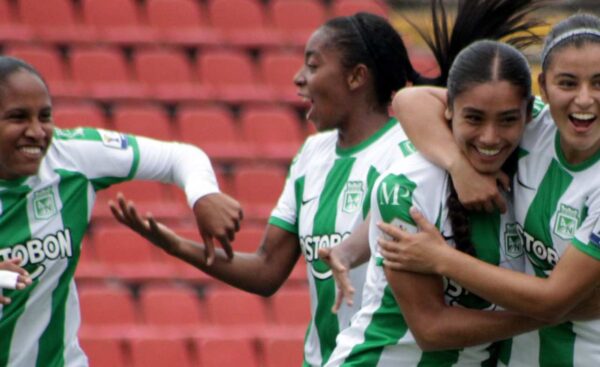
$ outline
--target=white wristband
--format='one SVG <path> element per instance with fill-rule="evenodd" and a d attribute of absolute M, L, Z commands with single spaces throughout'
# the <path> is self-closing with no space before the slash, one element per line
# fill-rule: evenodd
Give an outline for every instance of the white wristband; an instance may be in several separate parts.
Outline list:
<path fill-rule="evenodd" d="M 9 289 L 16 289 L 19 273 L 11 271 L 5 270 L 0 270 L 0 288 Z"/>

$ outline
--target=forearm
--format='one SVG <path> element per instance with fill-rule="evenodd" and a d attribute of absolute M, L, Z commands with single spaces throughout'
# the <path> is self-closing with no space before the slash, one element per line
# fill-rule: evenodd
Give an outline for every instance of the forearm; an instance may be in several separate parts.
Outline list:
<path fill-rule="evenodd" d="M 336 252 L 336 254 L 342 263 L 346 265 L 351 269 L 361 265 L 368 261 L 370 257 L 370 251 L 368 235 L 369 228 L 370 214 L 352 233 L 352 234 L 338 245 L 332 248 L 332 252 Z"/>
<path fill-rule="evenodd" d="M 140 153 L 139 166 L 136 173 L 136 178 L 154 180 L 175 184 L 184 190 L 190 207 L 200 198 L 211 193 L 219 192 L 217 181 L 209 158 L 202 150 L 192 145 L 173 142 L 164 142 L 147 138 L 137 137 Z"/>
<path fill-rule="evenodd" d="M 399 121 L 410 140 L 423 155 L 444 169 L 449 170 L 455 165 L 456 161 L 463 158 L 461 153 L 453 138 L 444 115 L 446 108 L 446 93 L 444 89 L 429 87 L 413 87 L 400 90 L 393 99 L 392 106 L 395 116 Z"/>

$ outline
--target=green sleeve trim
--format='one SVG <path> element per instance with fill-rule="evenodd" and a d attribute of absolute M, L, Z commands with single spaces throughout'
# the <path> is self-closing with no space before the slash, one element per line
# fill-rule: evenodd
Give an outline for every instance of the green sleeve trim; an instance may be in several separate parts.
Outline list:
<path fill-rule="evenodd" d="M 573 238 L 571 242 L 572 245 L 579 250 L 584 253 L 592 257 L 597 260 L 600 260 L 600 248 L 599 248 L 592 244 L 586 244 L 582 242 L 576 238 Z"/>
<path fill-rule="evenodd" d="M 127 180 L 132 180 L 136 173 L 139 166 L 140 155 L 139 148 L 136 137 L 130 135 L 126 135 L 128 142 L 132 149 L 133 153 L 133 160 L 132 164 L 131 169 L 127 177 Z"/>
<path fill-rule="evenodd" d="M 298 233 L 298 230 L 296 226 L 285 221 L 279 218 L 272 216 L 268 219 L 268 224 L 270 224 L 281 228 L 289 232 L 296 234 Z"/>

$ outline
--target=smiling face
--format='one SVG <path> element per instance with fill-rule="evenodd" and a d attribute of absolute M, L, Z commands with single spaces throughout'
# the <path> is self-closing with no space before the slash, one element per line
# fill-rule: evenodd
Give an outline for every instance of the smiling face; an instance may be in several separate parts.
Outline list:
<path fill-rule="evenodd" d="M 305 49 L 305 60 L 304 64 L 294 77 L 294 82 L 298 89 L 298 94 L 310 105 L 305 117 L 314 123 L 318 131 L 322 131 L 337 128 L 347 119 L 349 90 L 348 81 L 348 71 L 341 63 L 341 52 L 336 48 L 332 46 L 330 42 L 333 31 L 325 27 L 321 27 L 310 37 Z"/>
<path fill-rule="evenodd" d="M 474 85 L 454 97 L 451 111 L 447 111 L 447 117 L 452 119 L 452 129 L 455 140 L 465 155 L 476 170 L 482 173 L 489 174 L 497 173 L 510 155 L 518 145 L 529 117 L 528 112 L 528 101 L 522 97 L 522 90 L 506 81 L 494 81 Z"/>
<path fill-rule="evenodd" d="M 51 114 L 51 101 L 47 88 L 41 79 L 28 71 L 21 69 L 7 77 L 5 83 L 0 86 L 0 179 L 11 180 L 36 174 L 43 158 L 46 153 L 51 141 L 54 127 Z"/>
<path fill-rule="evenodd" d="M 573 164 L 580 163 L 593 156 L 600 148 L 600 43 L 585 42 L 580 48 L 574 45 L 563 47 L 552 52 L 551 57 L 544 73 L 540 75 L 540 84 L 543 98 L 549 105 L 551 113 L 559 131 L 561 148 L 567 160 Z"/>

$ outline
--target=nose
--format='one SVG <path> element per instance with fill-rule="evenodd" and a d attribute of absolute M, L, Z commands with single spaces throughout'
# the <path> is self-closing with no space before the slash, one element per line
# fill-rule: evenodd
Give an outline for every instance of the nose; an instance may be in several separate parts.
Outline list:
<path fill-rule="evenodd" d="M 46 129 L 44 127 L 43 122 L 36 118 L 33 119 L 33 120 L 29 122 L 26 130 L 25 133 L 26 136 L 35 139 L 42 139 L 46 137 L 47 133 Z"/>
<path fill-rule="evenodd" d="M 485 124 L 481 129 L 480 138 L 479 136 L 479 141 L 487 146 L 494 146 L 500 141 L 500 137 L 498 133 L 498 130 L 494 124 Z"/>
<path fill-rule="evenodd" d="M 582 85 L 579 89 L 577 94 L 575 98 L 575 103 L 578 107 L 583 108 L 590 107 L 593 103 L 593 99 L 590 93 L 590 90 L 588 85 Z"/>
<path fill-rule="evenodd" d="M 302 86 L 306 83 L 306 79 L 304 75 L 304 67 L 301 67 L 296 73 L 294 76 L 293 81 L 294 84 L 298 87 Z"/>

